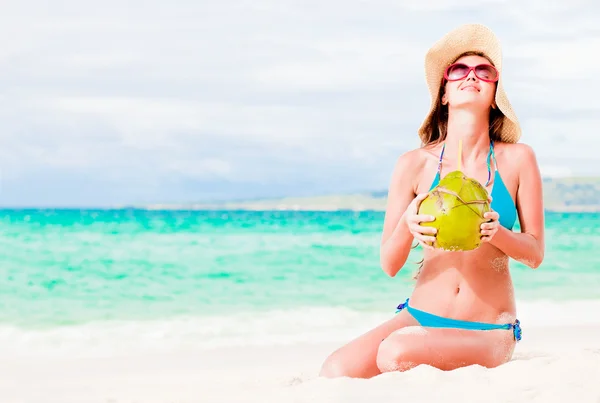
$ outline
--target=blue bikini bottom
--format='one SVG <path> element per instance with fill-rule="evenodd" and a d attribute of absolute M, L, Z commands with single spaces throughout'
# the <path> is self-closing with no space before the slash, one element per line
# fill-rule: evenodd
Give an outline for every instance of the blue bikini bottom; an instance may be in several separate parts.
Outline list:
<path fill-rule="evenodd" d="M 520 322 L 517 318 L 514 323 L 502 324 L 493 324 L 480 322 L 456 320 L 436 315 L 410 307 L 408 303 L 409 299 L 397 306 L 396 314 L 406 308 L 419 324 L 424 327 L 445 328 L 452 328 L 472 330 L 495 330 L 499 329 L 512 330 L 516 341 L 520 341 L 522 336 Z"/>

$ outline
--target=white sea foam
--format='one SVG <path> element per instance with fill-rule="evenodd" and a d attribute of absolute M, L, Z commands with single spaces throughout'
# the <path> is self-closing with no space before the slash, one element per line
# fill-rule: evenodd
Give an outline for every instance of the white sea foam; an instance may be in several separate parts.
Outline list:
<path fill-rule="evenodd" d="M 168 319 L 159 321 L 99 322 L 41 330 L 24 329 L 11 326 L 0 326 L 0 348 L 21 355 L 60 355 L 66 352 L 72 355 L 91 356 L 101 356 L 127 352 L 165 352 L 198 350 L 202 351 L 222 347 L 290 345 L 300 343 L 339 343 L 347 341 L 363 333 L 392 317 L 393 312 L 359 312 L 344 308 L 300 308 L 296 310 L 276 310 L 255 314 L 235 313 L 219 316 Z M 544 301 L 534 302 L 527 301 L 518 304 L 518 314 L 525 338 L 529 329 L 533 327 L 582 326 L 600 324 L 600 300 L 557 302 Z"/>

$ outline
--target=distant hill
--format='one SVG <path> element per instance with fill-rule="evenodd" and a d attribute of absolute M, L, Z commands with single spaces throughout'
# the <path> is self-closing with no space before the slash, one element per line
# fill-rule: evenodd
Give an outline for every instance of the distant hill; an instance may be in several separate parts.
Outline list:
<path fill-rule="evenodd" d="M 384 211 L 386 207 L 387 190 L 378 190 L 365 193 L 306 197 L 288 197 L 284 198 L 213 203 L 202 203 L 179 205 L 159 205 L 146 206 L 151 209 L 188 209 L 267 210 L 321 210 L 325 211 L 342 210 L 353 210 L 358 211 L 365 210 Z M 574 212 L 600 212 L 600 177 L 575 177 L 571 178 L 547 178 L 543 179 L 545 209 L 549 211 Z"/>
<path fill-rule="evenodd" d="M 547 209 L 566 211 L 600 211 L 600 178 L 580 177 L 578 178 L 544 179 L 544 201 Z"/>

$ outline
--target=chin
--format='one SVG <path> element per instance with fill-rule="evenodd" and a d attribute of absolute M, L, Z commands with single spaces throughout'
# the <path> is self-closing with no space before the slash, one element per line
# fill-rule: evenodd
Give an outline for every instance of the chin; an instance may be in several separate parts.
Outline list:
<path fill-rule="evenodd" d="M 460 99 L 454 99 L 453 106 L 454 108 L 458 108 L 471 107 L 481 109 L 486 109 L 490 105 L 492 101 L 488 101 L 477 95 L 481 94 L 472 94 L 472 96 L 463 97 L 465 96 L 456 97 Z"/>

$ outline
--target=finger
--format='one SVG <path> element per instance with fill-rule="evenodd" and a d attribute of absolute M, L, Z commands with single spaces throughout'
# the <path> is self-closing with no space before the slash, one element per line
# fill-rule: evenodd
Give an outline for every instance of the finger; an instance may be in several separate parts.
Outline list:
<path fill-rule="evenodd" d="M 435 221 L 435 217 L 430 215 L 418 214 L 413 217 L 414 218 L 414 222 L 418 223 L 421 222 L 430 222 Z"/>
<path fill-rule="evenodd" d="M 497 220 L 499 219 L 499 215 L 498 213 L 494 211 L 489 211 L 491 212 L 485 212 L 484 214 L 484 218 L 493 220 Z"/>
<path fill-rule="evenodd" d="M 482 230 L 481 233 L 482 235 L 491 237 L 497 232 L 497 228 L 493 228 L 495 229 L 487 230 Z"/>
<path fill-rule="evenodd" d="M 491 239 L 491 237 L 487 236 L 483 236 L 482 238 L 481 236 L 481 241 L 484 242 L 489 242 Z"/>
<path fill-rule="evenodd" d="M 430 194 L 428 193 L 420 193 L 422 194 L 418 194 L 415 198 L 414 201 L 417 207 L 418 208 L 423 200 Z"/>
<path fill-rule="evenodd" d="M 497 223 L 495 222 L 488 222 L 481 224 L 481 229 L 484 230 L 492 230 L 497 227 Z"/>
<path fill-rule="evenodd" d="M 422 193 L 418 194 L 415 198 L 415 200 L 420 201 L 424 200 L 428 195 L 429 194 L 427 191 L 426 193 Z"/>
<path fill-rule="evenodd" d="M 425 242 L 431 242 L 435 240 L 435 237 L 431 235 L 424 234 L 419 230 L 410 231 L 415 239 Z"/>
<path fill-rule="evenodd" d="M 497 232 L 498 228 L 497 226 L 492 226 L 494 227 L 482 229 L 481 232 L 482 233 L 493 233 Z"/>
<path fill-rule="evenodd" d="M 437 229 L 435 227 L 423 226 L 419 225 L 416 223 L 412 223 L 409 227 L 411 232 L 421 234 L 427 234 L 434 235 L 437 233 Z"/>
<path fill-rule="evenodd" d="M 438 231 L 436 227 L 422 226 L 417 224 L 416 226 L 415 224 L 415 232 L 417 232 L 421 234 L 426 234 L 433 235 L 437 234 Z"/>
<path fill-rule="evenodd" d="M 416 239 L 422 242 L 428 243 L 432 243 L 435 242 L 436 238 L 431 236 L 424 235 L 419 233 L 416 233 L 415 236 Z"/>
<path fill-rule="evenodd" d="M 433 250 L 434 248 L 432 246 L 432 245 L 426 243 L 419 240 L 418 242 L 420 246 L 421 245 L 424 249 Z"/>
<path fill-rule="evenodd" d="M 411 225 L 415 224 L 417 225 L 421 222 L 431 222 L 435 220 L 435 217 L 434 217 L 430 215 L 418 214 L 414 214 L 409 216 L 408 215 L 407 222 Z"/>

